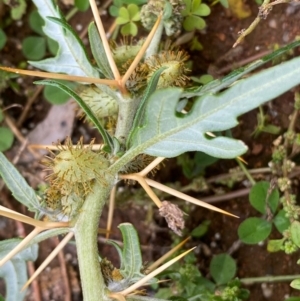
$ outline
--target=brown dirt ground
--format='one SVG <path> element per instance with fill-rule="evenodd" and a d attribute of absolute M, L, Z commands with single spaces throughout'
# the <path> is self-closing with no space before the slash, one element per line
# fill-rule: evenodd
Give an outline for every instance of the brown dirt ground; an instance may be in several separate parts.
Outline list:
<path fill-rule="evenodd" d="M 207 29 L 199 34 L 199 39 L 204 47 L 203 51 L 190 53 L 196 62 L 193 68 L 194 74 L 206 74 L 208 69 L 216 76 L 222 76 L 237 66 L 260 56 L 273 48 L 275 44 L 284 45 L 292 41 L 300 32 L 300 7 L 291 5 L 278 5 L 266 20 L 260 23 L 257 29 L 236 49 L 231 49 L 238 32 L 249 25 L 257 14 L 257 6 L 254 1 L 246 1 L 252 12 L 251 17 L 239 20 L 219 5 L 215 6 L 207 20 Z M 239 216 L 240 219 L 231 218 L 199 208 L 193 209 L 187 219 L 187 228 L 191 230 L 207 218 L 211 221 L 209 231 L 202 239 L 189 242 L 189 246 L 198 245 L 203 246 L 197 254 L 199 268 L 203 274 L 209 276 L 208 268 L 212 255 L 228 251 L 238 239 L 237 228 L 244 219 L 258 214 L 249 205 L 247 197 L 239 197 L 216 205 Z M 132 201 L 116 208 L 114 218 L 114 230 L 120 222 L 130 222 L 135 225 L 139 232 L 145 261 L 150 261 L 156 259 L 168 250 L 171 243 L 171 237 L 166 225 L 149 204 L 148 199 L 144 198 L 138 203 Z M 266 250 L 266 245 L 247 246 L 242 244 L 232 254 L 238 265 L 238 278 L 271 275 L 282 275 L 299 274 L 299 268 L 296 264 L 299 255 L 287 256 L 283 253 L 270 254 Z M 69 244 L 64 251 L 64 258 L 54 260 L 38 279 L 38 283 L 42 300 L 65 300 L 66 292 L 65 285 L 66 277 L 63 276 L 62 267 L 66 267 L 67 280 L 71 289 L 71 301 L 81 300 L 81 295 L 75 247 Z M 256 126 L 256 112 L 250 112 L 242 117 L 240 125 L 235 131 L 235 136 L 244 140 L 250 148 L 245 158 L 249 164 L 249 168 L 265 167 L 270 160 L 273 136 L 269 134 L 261 134 L 257 140 L 250 136 Z M 296 291 L 291 289 L 287 283 L 257 284 L 248 287 L 251 292 L 249 301 L 261 301 L 266 300 L 281 301 L 288 295 L 299 295 Z M 11 37 L 5 49 L 1 52 L 0 63 L 4 65 L 17 63 L 24 60 L 20 51 L 20 40 L 31 32 L 26 26 L 10 25 L 7 32 Z M 265 113 L 269 115 L 272 123 L 286 130 L 288 123 L 288 117 L 292 110 L 293 94 L 287 93 L 264 107 Z M 169 160 L 157 176 L 163 182 L 179 181 L 183 186 L 190 182 L 185 178 L 174 160 Z M 29 233 L 30 229 L 14 222 L 0 217 L 0 235 L 1 239 L 22 235 L 22 231 Z M 33 105 L 32 110 L 23 126 L 24 131 L 44 118 L 49 106 L 43 99 Z M 228 169 L 236 166 L 235 160 L 220 161 L 207 169 L 206 176 L 211 177 L 228 172 Z M 31 183 L 36 184 L 37 180 L 31 175 L 40 174 L 41 168 L 37 163 L 33 162 L 28 165 L 18 166 Z M 27 101 L 24 93 L 14 94 L 11 89 L 6 89 L 1 97 L 6 105 L 12 102 L 23 104 Z M 40 244 L 39 258 L 35 264 L 36 269 L 57 243 L 54 238 Z M 5 188 L 1 193 L 0 205 L 9 206 L 23 213 L 25 209 L 11 199 L 9 192 Z M 104 244 L 99 238 L 99 247 L 102 255 L 116 261 L 116 254 L 111 255 L 112 247 Z M 79 22 L 85 26 L 91 19 L 91 14 L 79 14 L 70 22 L 74 25 Z M 21 86 L 26 90 L 31 89 L 31 79 L 25 77 Z M 10 112 L 12 118 L 17 118 L 20 113 L 17 109 Z M 241 182 L 234 186 L 235 191 L 245 187 Z M 101 226 L 105 228 L 106 212 L 100 222 Z M 120 234 L 116 231 L 111 238 L 120 239 Z M 212 190 L 204 195 L 194 195 L 200 198 L 211 195 Z M 8 152 L 8 157 L 13 158 L 16 153 Z M 36 297 L 27 296 L 27 300 L 37 300 Z"/>

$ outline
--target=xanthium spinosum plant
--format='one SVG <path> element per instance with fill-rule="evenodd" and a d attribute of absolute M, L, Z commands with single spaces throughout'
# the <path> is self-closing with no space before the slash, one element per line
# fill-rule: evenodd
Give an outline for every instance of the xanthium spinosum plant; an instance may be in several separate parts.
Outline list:
<path fill-rule="evenodd" d="M 237 117 L 291 89 L 300 83 L 300 57 L 242 79 L 244 75 L 278 56 L 284 52 L 300 45 L 299 40 L 220 79 L 201 86 L 192 86 L 189 81 L 189 72 L 185 64 L 189 56 L 181 49 L 162 47 L 162 41 L 165 34 L 171 37 L 180 30 L 183 19 L 181 12 L 186 7 L 182 1 L 151 0 L 142 7 L 140 15 L 142 25 L 150 31 L 148 37 L 134 44 L 125 39 L 122 45 L 116 44 L 110 47 L 94 0 L 89 1 L 95 20 L 88 28 L 90 46 L 95 64 L 91 62 L 83 45 L 53 0 L 33 0 L 45 24 L 43 30 L 47 36 L 58 43 L 59 49 L 55 57 L 36 62 L 29 62 L 32 66 L 45 71 L 32 71 L 1 67 L 5 71 L 48 78 L 35 84 L 58 87 L 70 96 L 78 103 L 81 113 L 99 131 L 104 141 L 100 149 L 93 141 L 86 146 L 81 139 L 75 146 L 69 138 L 44 160 L 50 172 L 48 178 L 49 186 L 41 200 L 4 156 L 0 153 L 0 174 L 16 199 L 36 214 L 34 219 L 1 207 L 0 214 L 35 226 L 34 230 L 23 240 L 3 242 L 0 265 L 14 264 L 14 256 L 20 256 L 23 261 L 36 259 L 36 244 L 49 237 L 65 233 L 64 239 L 37 271 L 37 275 L 66 243 L 75 236 L 84 301 L 109 300 L 154 300 L 140 295 L 139 287 L 153 282 L 154 277 L 175 260 L 172 260 L 160 267 L 147 271 L 143 268 L 137 234 L 130 224 L 119 225 L 125 242 L 123 248 L 111 242 L 117 248 L 121 261 L 119 270 L 107 260 L 99 260 L 97 245 L 98 222 L 105 202 L 113 197 L 114 187 L 121 180 L 138 182 L 155 203 L 173 231 L 180 234 L 184 226 L 183 215 L 178 206 L 159 199 L 151 187 L 161 190 L 187 201 L 221 213 L 230 214 L 148 178 L 148 174 L 164 160 L 191 151 L 201 151 L 219 158 L 234 158 L 244 153 L 248 149 L 243 142 L 229 137 L 213 135 L 237 126 Z M 24 295 L 17 288 L 11 300 L 22 300 Z M 77 88 L 73 89 L 57 79 L 76 82 Z M 128 22 L 136 21 L 139 17 L 133 17 Z M 17 278 L 16 283 L 22 282 L 24 278 Z M 21 273 L 22 266 L 17 266 L 17 270 Z"/>

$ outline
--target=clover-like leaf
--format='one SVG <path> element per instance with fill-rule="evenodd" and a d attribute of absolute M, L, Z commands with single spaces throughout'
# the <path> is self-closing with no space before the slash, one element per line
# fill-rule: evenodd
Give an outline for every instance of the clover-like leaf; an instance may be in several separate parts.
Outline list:
<path fill-rule="evenodd" d="M 176 112 L 176 108 L 183 92 L 177 88 L 170 88 L 163 90 L 159 90 L 152 94 L 146 104 L 144 117 L 141 123 L 134 129 L 129 141 L 128 145 L 135 153 L 143 152 L 153 156 L 169 157 L 173 157 L 188 151 L 202 151 L 216 157 L 228 158 L 238 156 L 245 152 L 247 148 L 242 142 L 225 137 L 210 138 L 206 136 L 206 132 L 211 131 L 215 132 L 229 129 L 237 124 L 236 116 L 240 115 L 276 97 L 300 83 L 300 57 L 264 71 L 239 82 L 224 92 L 219 94 L 214 94 L 209 93 L 197 98 L 193 107 L 188 114 L 181 114 Z M 125 154 L 130 156 L 130 150 Z"/>
<path fill-rule="evenodd" d="M 183 10 L 182 10 L 181 14 L 184 18 L 183 25 L 184 29 L 188 31 L 191 31 L 195 29 L 201 30 L 201 29 L 205 28 L 206 24 L 205 20 L 201 17 L 209 15 L 211 11 L 210 10 L 209 6 L 205 4 L 200 0 L 184 0 L 185 5 L 185 9 Z"/>
<path fill-rule="evenodd" d="M 130 35 L 134 36 L 137 34 L 138 30 L 137 25 L 133 22 L 136 22 L 140 20 L 140 14 L 139 7 L 134 4 L 130 4 L 126 7 L 122 7 L 119 9 L 118 16 L 115 22 L 119 25 L 123 25 L 121 29 L 121 33 L 124 35 Z"/>

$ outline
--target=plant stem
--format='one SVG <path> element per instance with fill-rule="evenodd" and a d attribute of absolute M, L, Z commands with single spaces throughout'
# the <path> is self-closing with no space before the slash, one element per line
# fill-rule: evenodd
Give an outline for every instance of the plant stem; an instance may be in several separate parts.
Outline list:
<path fill-rule="evenodd" d="M 118 102 L 119 106 L 119 111 L 117 125 L 116 129 L 115 136 L 119 141 L 121 145 L 125 145 L 126 140 L 131 129 L 132 125 L 135 115 L 137 109 L 140 102 L 140 98 L 133 98 L 125 99 L 124 97 L 120 98 Z"/>
<path fill-rule="evenodd" d="M 106 288 L 100 268 L 98 257 L 97 238 L 97 229 L 103 206 L 108 197 L 111 190 L 111 185 L 108 185 L 109 181 L 105 181 L 104 183 L 95 183 L 93 190 L 87 197 L 81 210 L 82 210 L 74 228 L 75 234 L 79 265 L 83 296 L 85 301 L 95 301 L 108 299 L 105 294 L 105 288 Z M 110 183 L 113 183 L 113 179 L 111 179 Z"/>
<path fill-rule="evenodd" d="M 255 185 L 256 182 L 255 181 L 245 166 L 240 160 L 236 159 L 237 162 L 244 173 L 246 177 L 247 177 L 250 182 L 252 186 Z"/>
<path fill-rule="evenodd" d="M 265 282 L 275 282 L 290 281 L 295 279 L 300 278 L 300 275 L 282 275 L 278 276 L 269 276 L 257 277 L 243 278 L 239 280 L 244 284 L 249 284 Z"/>

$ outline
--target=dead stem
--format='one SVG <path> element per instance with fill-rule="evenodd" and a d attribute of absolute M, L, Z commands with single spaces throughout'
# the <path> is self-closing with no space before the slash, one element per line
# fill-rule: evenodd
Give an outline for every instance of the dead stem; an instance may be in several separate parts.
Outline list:
<path fill-rule="evenodd" d="M 48 256 L 35 272 L 30 278 L 24 285 L 22 288 L 22 291 L 31 284 L 31 283 L 49 264 L 64 247 L 69 241 L 73 236 L 74 234 L 73 232 L 69 232 L 64 238 L 57 246 Z"/>
<path fill-rule="evenodd" d="M 70 287 L 69 279 L 67 270 L 66 265 L 66 263 L 64 255 L 63 248 L 61 248 L 61 249 L 58 253 L 58 259 L 60 264 L 61 272 L 64 284 L 65 290 L 65 294 L 64 301 L 72 301 L 72 297 Z M 56 247 L 58 247 L 61 243 L 58 238 L 57 235 L 54 239 L 56 244 Z M 71 233 L 73 234 L 73 232 L 70 232 L 66 237 Z M 70 234 L 71 238 L 73 237 Z"/>
<path fill-rule="evenodd" d="M 141 286 L 147 283 L 148 281 L 156 276 L 163 271 L 176 262 L 189 253 L 197 247 L 195 247 L 185 252 L 171 260 L 147 275 L 145 277 L 138 281 L 134 284 L 126 289 L 118 293 L 123 295 L 125 296 L 131 293 L 137 289 Z"/>
<path fill-rule="evenodd" d="M 147 268 L 147 273 L 154 271 L 157 267 L 161 265 L 164 261 L 172 255 L 184 245 L 191 237 L 187 237 L 186 239 L 173 248 L 165 254 L 152 264 L 148 267 Z"/>

